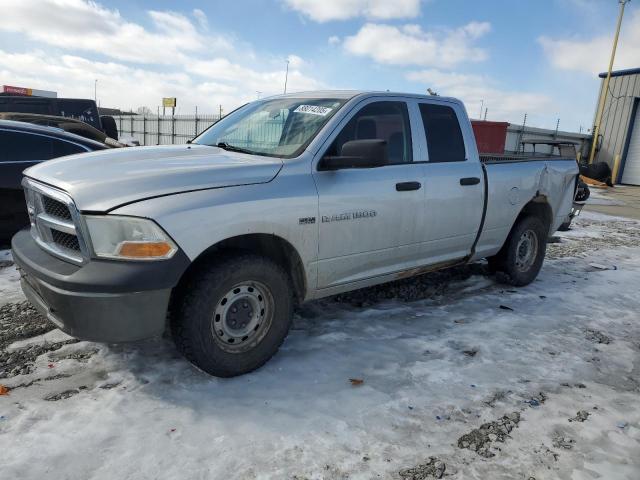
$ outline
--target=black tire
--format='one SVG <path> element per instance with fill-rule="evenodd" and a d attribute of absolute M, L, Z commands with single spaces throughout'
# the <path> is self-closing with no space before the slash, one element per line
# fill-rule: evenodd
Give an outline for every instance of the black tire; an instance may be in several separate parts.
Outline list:
<path fill-rule="evenodd" d="M 532 282 L 537 276 L 543 264 L 547 243 L 548 229 L 538 217 L 528 216 L 518 220 L 509 235 L 505 244 L 499 252 L 493 257 L 488 258 L 490 270 L 496 273 L 499 281 L 515 286 L 525 286 Z M 531 245 L 535 240 L 535 254 L 532 246 L 530 251 L 526 245 Z M 524 255 L 528 250 L 531 255 Z"/>
<path fill-rule="evenodd" d="M 288 334 L 293 314 L 293 296 L 290 278 L 283 268 L 269 259 L 254 254 L 234 254 L 224 257 L 217 257 L 190 276 L 172 308 L 171 328 L 173 338 L 179 351 L 192 363 L 205 372 L 218 377 L 231 377 L 250 372 L 262 366 L 275 354 Z M 250 328 L 248 333 L 230 326 L 245 320 L 249 328 L 256 324 L 256 329 Z"/>

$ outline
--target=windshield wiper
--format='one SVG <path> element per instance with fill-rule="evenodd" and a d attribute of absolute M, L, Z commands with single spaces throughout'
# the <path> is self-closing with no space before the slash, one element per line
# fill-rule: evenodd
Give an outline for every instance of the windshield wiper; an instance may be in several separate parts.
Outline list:
<path fill-rule="evenodd" d="M 223 149 L 227 151 L 231 151 L 240 153 L 255 154 L 255 152 L 232 145 L 229 144 L 225 142 L 218 142 L 216 146 Z"/>

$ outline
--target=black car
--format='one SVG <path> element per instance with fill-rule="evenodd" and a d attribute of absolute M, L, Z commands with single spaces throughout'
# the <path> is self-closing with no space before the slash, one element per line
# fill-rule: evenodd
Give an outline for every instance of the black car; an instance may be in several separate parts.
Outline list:
<path fill-rule="evenodd" d="M 107 145 L 55 128 L 5 120 L 0 120 L 0 243 L 6 243 L 14 233 L 28 225 L 29 221 L 23 192 L 21 184 L 23 171 L 27 168 L 40 162 L 62 156 L 99 150 L 108 149 Z"/>

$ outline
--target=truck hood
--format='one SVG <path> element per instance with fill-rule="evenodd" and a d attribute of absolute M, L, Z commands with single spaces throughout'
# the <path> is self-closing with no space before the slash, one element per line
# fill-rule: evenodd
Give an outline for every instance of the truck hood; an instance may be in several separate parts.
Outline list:
<path fill-rule="evenodd" d="M 24 174 L 33 179 L 66 191 L 74 200 L 78 208 L 83 211 L 105 212 L 122 205 L 149 198 L 190 191 L 269 182 L 274 178 L 282 167 L 282 160 L 278 158 L 258 156 L 226 151 L 216 147 L 192 144 L 184 145 L 125 148 L 99 151 L 65 157 L 41 163 L 26 170 Z"/>

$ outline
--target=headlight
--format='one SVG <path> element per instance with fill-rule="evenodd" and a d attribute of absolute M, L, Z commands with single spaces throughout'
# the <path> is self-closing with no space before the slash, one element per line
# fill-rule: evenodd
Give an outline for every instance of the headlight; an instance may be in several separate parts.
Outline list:
<path fill-rule="evenodd" d="M 166 233 L 152 221 L 147 219 L 131 217 L 105 215 L 103 216 L 84 216 L 95 255 L 99 257 L 127 260 L 155 260 L 171 258 L 177 250 L 176 246 Z"/>

